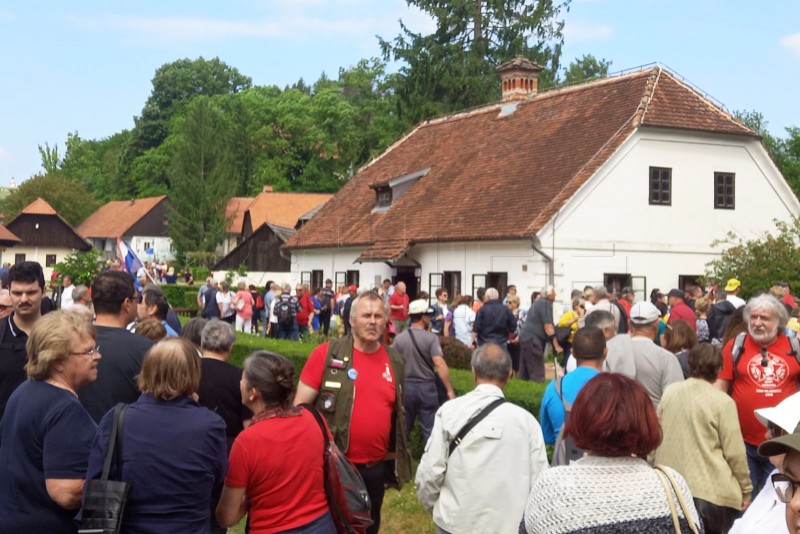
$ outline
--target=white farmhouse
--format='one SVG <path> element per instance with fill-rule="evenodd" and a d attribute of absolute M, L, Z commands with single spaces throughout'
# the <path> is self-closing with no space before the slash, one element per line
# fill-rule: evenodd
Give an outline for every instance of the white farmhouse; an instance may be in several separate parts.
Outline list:
<path fill-rule="evenodd" d="M 773 220 L 800 216 L 800 204 L 755 134 L 693 87 L 661 66 L 580 85 L 536 94 L 538 66 L 520 58 L 500 67 L 504 101 L 475 110 L 424 122 L 363 168 L 286 245 L 292 252 L 292 274 L 298 279 L 330 277 L 337 282 L 373 287 L 386 278 L 405 281 L 412 296 L 423 290 L 432 294 L 439 287 L 473 295 L 479 286 L 498 288 L 502 293 L 508 284 L 515 284 L 523 296 L 552 283 L 563 298 L 586 285 L 635 286 L 638 299 L 644 299 L 652 288 L 682 287 L 704 272 L 706 263 L 720 253 L 709 244 L 731 231 L 749 239 L 774 228 Z"/>

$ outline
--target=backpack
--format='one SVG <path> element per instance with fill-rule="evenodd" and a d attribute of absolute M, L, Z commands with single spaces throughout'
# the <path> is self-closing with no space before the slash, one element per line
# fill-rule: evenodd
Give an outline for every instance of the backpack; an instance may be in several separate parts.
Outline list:
<path fill-rule="evenodd" d="M 261 294 L 256 295 L 255 304 L 256 309 L 260 310 L 264 309 L 264 303 L 263 298 Z"/>
<path fill-rule="evenodd" d="M 737 368 L 744 350 L 744 344 L 747 333 L 743 332 L 737 335 L 732 346 L 733 370 L 734 379 L 738 377 L 739 374 Z M 800 366 L 800 339 L 794 336 L 789 336 L 788 338 L 790 343 L 791 349 L 788 354 L 793 355 Z"/>
<path fill-rule="evenodd" d="M 711 306 L 708 312 L 706 321 L 708 325 L 711 339 L 723 339 L 724 333 L 736 309 L 732 303 L 727 301 L 721 301 Z"/>
<path fill-rule="evenodd" d="M 554 448 L 551 466 L 563 466 L 568 465 L 573 461 L 580 459 L 584 456 L 584 450 L 576 446 L 571 436 L 565 436 L 564 430 L 572 408 L 572 404 L 565 400 L 561 387 L 563 376 L 556 377 L 554 385 L 556 392 L 562 402 L 565 414 L 564 421 L 558 434 Z"/>
<path fill-rule="evenodd" d="M 281 299 L 276 305 L 276 312 L 275 312 L 279 326 L 290 327 L 294 322 L 296 314 L 296 308 L 291 299 Z"/>

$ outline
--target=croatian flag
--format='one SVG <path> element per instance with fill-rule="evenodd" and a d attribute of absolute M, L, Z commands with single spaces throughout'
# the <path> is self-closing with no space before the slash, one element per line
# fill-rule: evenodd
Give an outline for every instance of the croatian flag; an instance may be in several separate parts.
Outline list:
<path fill-rule="evenodd" d="M 140 260 L 129 246 L 119 238 L 117 238 L 117 250 L 118 256 L 122 261 L 121 267 L 127 272 L 133 276 L 135 286 L 138 292 L 142 290 L 141 285 L 137 277 L 137 273 L 143 266 Z"/>

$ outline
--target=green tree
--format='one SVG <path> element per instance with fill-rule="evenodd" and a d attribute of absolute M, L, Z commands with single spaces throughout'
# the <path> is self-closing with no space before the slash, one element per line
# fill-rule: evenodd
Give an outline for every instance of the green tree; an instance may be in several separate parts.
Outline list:
<path fill-rule="evenodd" d="M 226 229 L 225 208 L 235 186 L 228 170 L 230 164 L 227 149 L 228 127 L 224 114 L 210 98 L 201 96 L 193 100 L 189 107 L 185 120 L 177 126 L 174 157 L 170 168 L 171 192 L 171 207 L 169 211 L 169 230 L 181 263 L 188 252 L 213 252 L 224 238 Z"/>
<path fill-rule="evenodd" d="M 590 53 L 572 61 L 566 69 L 564 81 L 568 84 L 575 84 L 607 76 L 609 68 L 612 62 L 605 59 L 597 59 Z"/>
<path fill-rule="evenodd" d="M 712 243 L 712 248 L 723 247 L 722 255 L 706 265 L 706 282 L 722 284 L 729 278 L 738 278 L 742 283 L 742 295 L 746 299 L 759 290 L 767 290 L 778 281 L 786 281 L 794 288 L 800 287 L 800 272 L 796 267 L 800 262 L 800 219 L 787 222 L 775 220 L 776 232 L 766 233 L 760 238 L 745 240 L 733 233 L 729 233 L 726 239 Z"/>
<path fill-rule="evenodd" d="M 66 152 L 61 167 L 61 173 L 72 181 L 79 183 L 97 198 L 103 201 L 115 199 L 129 198 L 120 180 L 118 164 L 122 148 L 130 135 L 130 131 L 124 130 L 107 138 L 99 140 L 90 140 L 81 138 L 78 132 L 68 134 L 66 142 Z"/>
<path fill-rule="evenodd" d="M 546 87 L 554 82 L 558 71 L 563 41 L 563 20 L 558 19 L 563 11 L 568 9 L 571 0 L 406 0 L 433 18 L 437 27 L 433 34 L 427 35 L 412 32 L 401 20 L 401 33 L 390 42 L 379 37 L 384 59 L 399 61 L 403 64 L 396 80 L 400 114 L 412 124 L 432 116 L 481 105 L 499 99 L 500 89 L 495 69 L 500 64 L 521 55 L 545 67 L 546 71 L 540 74 L 540 87 Z"/>
<path fill-rule="evenodd" d="M 120 164 L 122 174 L 130 195 L 136 195 L 138 191 L 138 181 L 129 176 L 135 160 L 149 150 L 160 146 L 169 135 L 173 118 L 183 115 L 190 102 L 197 96 L 209 96 L 239 93 L 251 86 L 251 79 L 217 58 L 208 60 L 201 57 L 195 60 L 183 59 L 162 65 L 156 72 L 152 81 L 153 88 L 143 108 L 140 116 L 135 118 L 135 127 L 121 157 Z M 160 180 L 150 181 L 157 184 Z"/>
<path fill-rule="evenodd" d="M 63 261 L 56 264 L 54 270 L 60 273 L 59 284 L 65 275 L 69 275 L 72 279 L 75 285 L 83 284 L 89 286 L 94 279 L 102 272 L 100 253 L 93 248 L 85 252 L 75 252 L 66 256 Z"/>
<path fill-rule="evenodd" d="M 10 221 L 26 207 L 40 197 L 46 201 L 66 220 L 71 224 L 76 226 L 97 209 L 100 204 L 81 184 L 73 182 L 61 175 L 56 174 L 52 175 L 37 175 L 24 182 L 5 199 L 3 206 L 6 220 Z"/>
<path fill-rule="evenodd" d="M 42 167 L 46 174 L 55 174 L 59 172 L 61 168 L 62 161 L 59 157 L 58 152 L 58 147 L 56 144 L 51 148 L 47 142 L 44 146 L 38 144 L 38 151 L 39 151 L 42 163 Z"/>

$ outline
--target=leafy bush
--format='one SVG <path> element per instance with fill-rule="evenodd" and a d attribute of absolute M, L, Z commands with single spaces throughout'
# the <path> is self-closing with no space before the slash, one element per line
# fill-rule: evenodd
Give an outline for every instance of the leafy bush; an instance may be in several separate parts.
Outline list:
<path fill-rule="evenodd" d="M 89 286 L 94 279 L 101 273 L 102 267 L 100 261 L 100 253 L 93 248 L 86 252 L 76 252 L 68 254 L 62 262 L 57 263 L 53 268 L 60 273 L 59 283 L 61 283 L 64 275 L 68 275 L 73 279 L 73 284 L 77 285 L 81 284 Z"/>
<path fill-rule="evenodd" d="M 800 242 L 797 237 L 800 233 L 800 219 L 787 222 L 775 220 L 776 233 L 766 233 L 762 236 L 746 241 L 734 233 L 729 233 L 725 239 L 712 243 L 712 247 L 726 247 L 719 258 L 709 262 L 706 266 L 705 282 L 723 285 L 730 278 L 735 278 L 741 281 L 741 296 L 747 299 L 759 290 L 768 290 L 773 285 L 781 281 L 786 281 L 792 289 L 800 288 L 800 272 L 796 269 L 800 261 Z"/>
<path fill-rule="evenodd" d="M 444 358 L 449 368 L 471 370 L 471 349 L 455 338 L 449 337 L 442 337 L 440 340 Z"/>
<path fill-rule="evenodd" d="M 167 298 L 170 305 L 174 308 L 189 307 L 193 308 L 197 306 L 196 300 L 197 294 L 197 289 L 188 286 L 177 284 L 165 284 L 160 286 L 159 286 Z"/>

